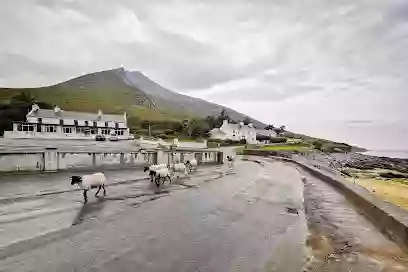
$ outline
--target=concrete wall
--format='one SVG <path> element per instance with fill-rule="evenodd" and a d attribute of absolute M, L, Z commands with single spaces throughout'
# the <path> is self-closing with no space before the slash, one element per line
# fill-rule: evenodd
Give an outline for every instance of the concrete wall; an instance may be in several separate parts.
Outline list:
<path fill-rule="evenodd" d="M 57 171 L 64 170 L 87 169 L 125 168 L 141 168 L 146 165 L 158 163 L 168 164 L 174 162 L 183 162 L 195 158 L 198 162 L 203 164 L 208 163 L 221 163 L 217 155 L 218 151 L 180 151 L 176 150 L 172 152 L 165 150 L 156 150 L 142 153 L 137 151 L 104 153 L 98 152 L 72 152 L 58 151 L 58 149 L 52 148 L 43 151 L 33 152 L 29 154 L 23 153 L 0 153 L 0 172 L 29 171 Z"/>
<path fill-rule="evenodd" d="M 44 153 L 40 152 L 38 153 L 34 153 L 26 154 L 22 153 L 18 154 L 4 154 L 0 153 L 0 171 L 6 172 L 13 171 L 42 171 L 44 168 Z"/>

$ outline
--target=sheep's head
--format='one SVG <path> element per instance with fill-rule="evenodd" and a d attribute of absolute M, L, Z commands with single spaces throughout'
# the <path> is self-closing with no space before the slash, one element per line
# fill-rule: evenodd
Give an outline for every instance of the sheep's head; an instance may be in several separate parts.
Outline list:
<path fill-rule="evenodd" d="M 71 179 L 71 185 L 78 184 L 82 182 L 82 177 L 80 176 L 72 176 Z"/>

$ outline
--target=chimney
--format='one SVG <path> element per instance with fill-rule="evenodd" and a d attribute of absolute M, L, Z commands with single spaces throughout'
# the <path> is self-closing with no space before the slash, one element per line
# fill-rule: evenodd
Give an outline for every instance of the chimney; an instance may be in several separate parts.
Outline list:
<path fill-rule="evenodd" d="M 226 119 L 224 120 L 223 121 L 223 125 L 228 125 L 228 120 Z"/>
<path fill-rule="evenodd" d="M 32 106 L 32 112 L 36 112 L 41 108 L 36 104 L 34 103 Z"/>
<path fill-rule="evenodd" d="M 98 120 L 99 122 L 102 118 L 103 114 L 101 110 L 99 108 L 98 112 L 97 116 L 98 114 Z"/>
<path fill-rule="evenodd" d="M 56 115 L 60 115 L 59 114 L 61 111 L 61 109 L 56 105 L 54 108 L 54 112 Z"/>

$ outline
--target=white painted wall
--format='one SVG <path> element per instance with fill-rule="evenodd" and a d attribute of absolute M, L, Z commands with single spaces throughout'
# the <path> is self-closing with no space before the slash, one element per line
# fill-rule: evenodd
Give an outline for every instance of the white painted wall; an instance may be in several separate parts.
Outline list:
<path fill-rule="evenodd" d="M 0 172 L 13 171 L 42 171 L 44 165 L 43 158 L 43 153 L 39 153 L 35 154 L 0 154 Z"/>

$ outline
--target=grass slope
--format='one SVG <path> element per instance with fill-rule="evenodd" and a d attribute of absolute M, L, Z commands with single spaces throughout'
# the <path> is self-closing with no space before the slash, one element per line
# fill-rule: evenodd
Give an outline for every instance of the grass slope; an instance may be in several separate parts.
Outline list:
<path fill-rule="evenodd" d="M 186 116 L 168 111 L 152 108 L 152 101 L 146 93 L 128 85 L 123 82 L 120 75 L 123 69 L 115 69 L 86 75 L 58 84 L 51 86 L 36 88 L 0 88 L 0 102 L 5 102 L 19 92 L 28 91 L 36 100 L 59 106 L 64 110 L 68 110 L 90 112 L 96 112 L 100 109 L 106 113 L 116 113 L 121 114 L 125 111 L 132 116 L 136 116 L 142 120 L 179 120 L 185 118 Z"/>

